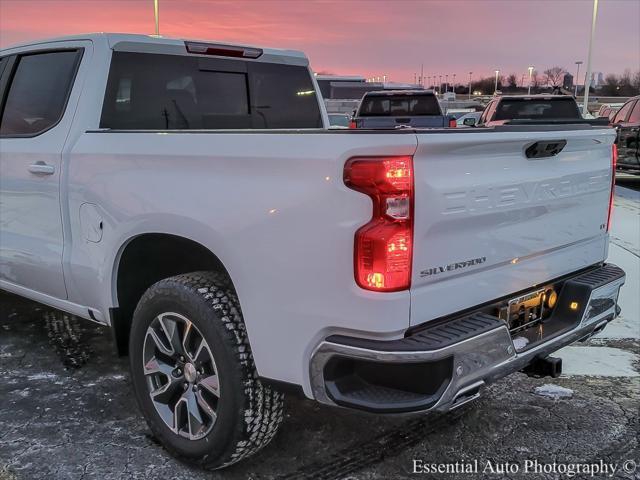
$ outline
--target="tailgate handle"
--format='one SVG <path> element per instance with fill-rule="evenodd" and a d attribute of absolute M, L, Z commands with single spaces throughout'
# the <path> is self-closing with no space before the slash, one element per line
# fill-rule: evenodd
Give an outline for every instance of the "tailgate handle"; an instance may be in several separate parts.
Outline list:
<path fill-rule="evenodd" d="M 399 117 L 395 119 L 396 123 L 406 123 L 410 122 L 410 118 L 408 117 Z"/>
<path fill-rule="evenodd" d="M 528 146 L 525 150 L 525 154 L 527 158 L 532 159 L 553 157 L 560 153 L 566 145 L 566 140 L 551 140 L 549 141 L 538 141 Z"/>

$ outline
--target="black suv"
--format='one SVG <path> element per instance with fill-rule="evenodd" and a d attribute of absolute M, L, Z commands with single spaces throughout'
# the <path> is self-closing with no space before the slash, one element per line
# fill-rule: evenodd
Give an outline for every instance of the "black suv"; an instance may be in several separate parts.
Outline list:
<path fill-rule="evenodd" d="M 611 124 L 617 129 L 617 137 L 616 141 L 618 152 L 618 158 L 617 165 L 619 170 L 626 170 L 630 173 L 640 174 L 640 153 L 639 149 L 640 141 L 640 96 L 636 96 L 628 100 L 612 119 Z"/>

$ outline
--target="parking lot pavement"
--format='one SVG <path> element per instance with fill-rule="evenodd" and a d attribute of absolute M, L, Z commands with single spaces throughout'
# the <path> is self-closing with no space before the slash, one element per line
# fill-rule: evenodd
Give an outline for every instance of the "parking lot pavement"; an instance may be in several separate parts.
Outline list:
<path fill-rule="evenodd" d="M 419 478 L 482 478 L 508 461 L 519 469 L 504 476 L 511 478 L 563 478 L 549 470 L 555 462 L 564 464 L 605 462 L 618 466 L 613 478 L 639 478 L 622 469 L 628 459 L 640 465 L 638 409 L 640 405 L 639 325 L 640 311 L 638 300 L 640 269 L 637 248 L 639 198 L 632 192 L 619 189 L 609 258 L 627 271 L 627 282 L 620 299 L 623 315 L 588 344 L 569 347 L 557 355 L 564 358 L 565 373 L 560 379 L 531 379 L 519 373 L 490 386 L 479 400 L 466 409 L 445 415 L 377 416 L 324 407 L 305 400 L 287 397 L 287 417 L 276 439 L 257 456 L 222 473 L 196 470 L 175 461 L 156 443 L 137 410 L 129 381 L 126 359 L 118 359 L 113 353 L 109 329 L 55 313 L 13 296 L 0 295 L 0 479 L 122 479 L 135 478 L 180 479 L 388 479 L 413 477 L 414 462 L 471 465 L 477 460 L 476 474 L 422 474 Z M 524 472 L 526 460 L 538 462 L 528 474 Z"/>

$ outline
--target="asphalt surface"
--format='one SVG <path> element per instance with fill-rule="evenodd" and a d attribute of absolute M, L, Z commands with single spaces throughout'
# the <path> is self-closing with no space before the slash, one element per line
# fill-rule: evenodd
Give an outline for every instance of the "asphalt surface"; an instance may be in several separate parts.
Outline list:
<path fill-rule="evenodd" d="M 640 332 L 637 287 L 640 274 L 638 255 L 627 247 L 635 243 L 640 198 L 634 178 L 617 194 L 619 229 L 611 233 L 622 243 L 612 243 L 611 254 L 627 272 L 629 290 L 621 300 L 624 316 L 606 329 L 600 337 L 565 351 L 568 374 L 558 379 L 533 379 L 517 373 L 487 388 L 481 398 L 466 409 L 445 415 L 376 416 L 320 406 L 311 401 L 287 397 L 287 416 L 276 439 L 256 457 L 221 472 L 208 472 L 188 467 L 173 459 L 158 445 L 137 410 L 129 379 L 126 360 L 115 357 L 109 329 L 60 314 L 12 296 L 0 294 L 0 479 L 185 479 L 347 479 L 440 478 L 463 479 L 487 478 L 490 474 L 502 478 L 569 478 L 565 470 L 577 464 L 613 464 L 616 473 L 581 474 L 572 478 L 640 478 L 640 450 L 638 445 L 640 394 Z M 435 462 L 452 472 L 471 469 L 471 473 L 413 473 Z M 553 398 L 536 393 L 536 388 L 544 387 Z"/>

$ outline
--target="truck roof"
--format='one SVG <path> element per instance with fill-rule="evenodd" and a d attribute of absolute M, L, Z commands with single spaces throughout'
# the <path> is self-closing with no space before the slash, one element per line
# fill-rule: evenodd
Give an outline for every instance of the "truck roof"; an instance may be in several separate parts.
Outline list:
<path fill-rule="evenodd" d="M 415 90 L 381 90 L 366 92 L 364 96 L 388 96 L 407 95 L 414 96 L 419 95 L 432 96 L 436 96 L 431 90 L 413 89 Z"/>
<path fill-rule="evenodd" d="M 557 95 L 537 94 L 532 95 L 499 95 L 498 100 L 506 99 L 509 100 L 549 100 L 560 99 L 565 100 L 570 99 L 575 100 L 575 98 L 571 96 L 565 95 Z"/>
<path fill-rule="evenodd" d="M 295 64 L 308 64 L 307 56 L 302 52 L 295 50 L 268 48 L 258 46 L 226 41 L 209 40 L 167 37 L 151 35 L 137 34 L 96 32 L 91 33 L 63 36 L 45 39 L 40 39 L 13 45 L 0 50 L 0 52 L 7 53 L 9 50 L 41 44 L 74 40 L 106 41 L 110 49 L 118 50 L 120 46 L 127 45 L 128 49 L 137 44 L 147 49 L 154 46 L 159 47 L 184 47 L 185 42 L 209 43 L 214 44 L 251 48 L 259 48 L 263 50 L 263 56 L 268 57 L 270 61 L 278 57 L 293 59 Z"/>

